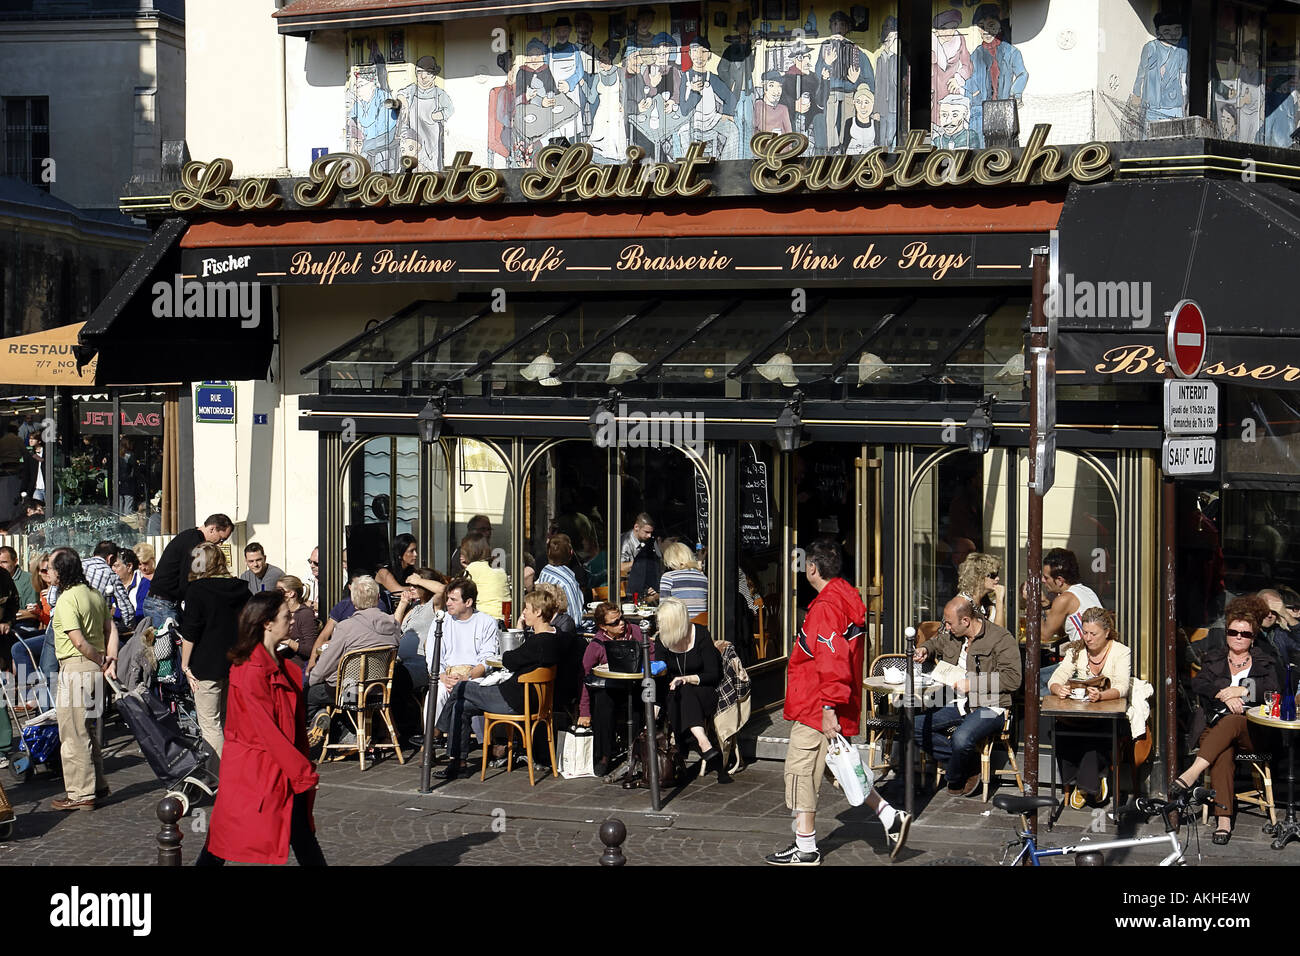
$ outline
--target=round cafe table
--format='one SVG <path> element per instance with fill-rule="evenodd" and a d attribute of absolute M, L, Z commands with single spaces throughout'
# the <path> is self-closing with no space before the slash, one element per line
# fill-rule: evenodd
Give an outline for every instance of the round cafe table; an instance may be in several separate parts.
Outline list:
<path fill-rule="evenodd" d="M 611 671 L 607 667 L 597 666 L 590 671 L 593 676 L 615 681 L 623 681 L 629 684 L 627 696 L 627 745 L 628 749 L 627 766 L 623 776 L 625 780 L 631 772 L 632 756 L 632 749 L 636 734 L 635 729 L 635 706 L 634 699 L 638 697 L 632 684 L 639 684 L 646 676 L 640 672 L 623 672 Z M 652 760 L 657 752 L 657 745 L 654 716 L 652 708 L 648 715 L 648 741 L 647 753 Z M 660 799 L 658 773 L 649 774 L 651 787 L 652 807 L 656 813 L 660 808 Z"/>
<path fill-rule="evenodd" d="M 1276 824 L 1264 825 L 1264 833 L 1274 837 L 1272 848 L 1281 850 L 1293 839 L 1300 840 L 1300 824 L 1295 813 L 1295 766 L 1296 734 L 1300 729 L 1300 720 L 1287 721 L 1265 715 L 1262 705 L 1247 708 L 1245 712 L 1248 722 L 1275 728 L 1282 732 L 1287 750 L 1287 806 L 1284 820 Z"/>

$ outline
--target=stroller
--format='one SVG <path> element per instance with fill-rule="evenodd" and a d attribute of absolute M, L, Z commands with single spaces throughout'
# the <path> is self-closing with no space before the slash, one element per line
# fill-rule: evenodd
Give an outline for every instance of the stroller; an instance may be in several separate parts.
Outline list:
<path fill-rule="evenodd" d="M 185 815 L 206 796 L 214 796 L 218 778 L 207 767 L 214 754 L 200 736 L 193 698 L 180 666 L 180 630 L 170 617 L 157 632 L 148 620 L 141 621 L 132 637 L 119 652 L 121 686 L 114 681 L 117 710 L 135 738 L 152 770 L 168 788 L 167 796 L 179 798 Z"/>
<path fill-rule="evenodd" d="M 24 642 L 18 642 L 28 656 L 32 674 L 36 677 L 37 701 L 43 701 L 35 715 L 23 700 L 24 692 L 21 687 L 15 687 L 12 700 L 7 687 L 3 695 L 9 726 L 19 746 L 11 758 L 10 769 L 27 784 L 32 781 L 37 766 L 46 765 L 53 774 L 61 774 L 60 743 L 56 713 L 53 706 L 55 689 L 49 686 L 48 680 L 31 651 Z M 48 709 L 39 710 L 41 705 Z"/>

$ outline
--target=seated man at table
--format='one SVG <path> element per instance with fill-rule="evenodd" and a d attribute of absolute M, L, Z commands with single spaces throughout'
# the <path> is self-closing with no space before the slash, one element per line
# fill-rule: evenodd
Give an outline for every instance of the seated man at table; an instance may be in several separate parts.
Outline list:
<path fill-rule="evenodd" d="M 620 572 L 626 579 L 625 593 L 628 600 L 632 600 L 634 596 L 641 600 L 651 597 L 662 576 L 662 555 L 659 544 L 654 538 L 654 520 L 648 513 L 641 513 L 636 518 L 632 529 L 623 536 L 620 549 Z"/>
<path fill-rule="evenodd" d="M 1062 634 L 1067 642 L 1082 642 L 1082 615 L 1087 609 L 1101 606 L 1100 600 L 1093 590 L 1082 582 L 1077 558 L 1072 551 L 1062 548 L 1052 548 L 1044 556 L 1041 576 L 1043 600 L 1050 602 L 1043 614 L 1041 631 L 1042 639 L 1041 643 L 1044 651 L 1055 645 Z M 1040 670 L 1040 697 L 1049 694 L 1048 679 L 1055 667 L 1045 667 Z"/>
<path fill-rule="evenodd" d="M 945 765 L 949 794 L 968 796 L 980 785 L 980 750 L 984 741 L 1001 730 L 1006 712 L 1011 708 L 1011 693 L 1022 686 L 1021 650 L 1010 632 L 977 613 L 969 598 L 960 595 L 944 606 L 943 625 L 938 634 L 916 650 L 915 659 L 920 662 L 940 660 L 964 670 L 968 676 L 958 680 L 953 688 L 956 698 L 951 704 L 919 714 L 914 721 L 914 733 L 917 745 Z"/>
<path fill-rule="evenodd" d="M 321 647 L 318 639 L 319 653 L 309 670 L 306 702 L 309 731 L 309 745 L 315 746 L 325 736 L 324 711 L 335 699 L 339 663 L 346 654 L 360 649 L 398 647 L 401 639 L 401 628 L 388 611 L 378 607 L 380 586 L 372 576 L 364 575 L 355 578 L 350 584 L 350 599 L 357 611 L 334 628 L 326 647 Z M 319 716 L 321 721 L 318 727 L 313 724 Z M 398 668 L 397 673 L 405 674 L 404 668 Z"/>
<path fill-rule="evenodd" d="M 551 668 L 557 666 L 559 650 L 555 632 L 551 622 L 557 611 L 556 601 L 548 591 L 534 589 L 524 596 L 524 624 L 534 632 L 521 647 L 502 653 L 502 663 L 509 677 L 489 684 L 496 675 L 485 680 L 468 680 L 457 683 L 449 703 L 438 717 L 438 727 L 448 738 L 448 766 L 435 772 L 437 778 L 452 780 L 465 771 L 472 717 L 486 713 L 523 714 L 526 687 L 519 683 L 519 678 L 539 668 Z"/>

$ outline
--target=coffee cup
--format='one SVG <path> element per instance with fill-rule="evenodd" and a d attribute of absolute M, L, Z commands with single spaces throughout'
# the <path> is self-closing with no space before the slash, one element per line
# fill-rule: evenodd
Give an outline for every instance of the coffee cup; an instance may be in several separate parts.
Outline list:
<path fill-rule="evenodd" d="M 1071 690 L 1070 695 L 1072 698 L 1081 701 L 1087 699 L 1088 694 L 1086 688 L 1082 687 L 1076 687 Z"/>

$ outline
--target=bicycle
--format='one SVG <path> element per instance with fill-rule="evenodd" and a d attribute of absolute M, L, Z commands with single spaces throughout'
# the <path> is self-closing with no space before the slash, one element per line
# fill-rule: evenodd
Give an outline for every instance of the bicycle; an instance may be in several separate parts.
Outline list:
<path fill-rule="evenodd" d="M 1044 858 L 1166 844 L 1171 852 L 1160 862 L 1160 866 L 1185 865 L 1184 851 L 1179 839 L 1179 826 L 1185 823 L 1194 828 L 1198 825 L 1199 806 L 1213 804 L 1215 791 L 1199 786 L 1172 800 L 1140 796 L 1133 802 L 1117 809 L 1115 818 L 1118 823 L 1129 817 L 1140 817 L 1147 821 L 1159 815 L 1165 822 L 1165 835 L 1135 837 L 1103 842 L 1056 847 L 1040 847 L 1027 826 L 1017 834 L 1017 840 L 1009 842 L 1004 849 L 1002 865 L 1018 866 L 1027 862 L 1037 867 Z M 1052 796 L 1025 796 L 999 793 L 992 802 L 995 807 L 1011 814 L 1023 815 L 1030 811 L 1055 807 L 1056 801 Z M 1020 850 L 1008 864 L 1008 856 L 1017 846 Z"/>

